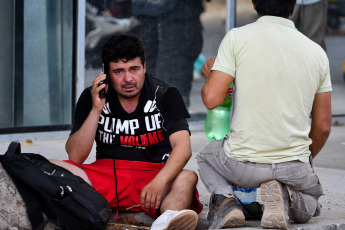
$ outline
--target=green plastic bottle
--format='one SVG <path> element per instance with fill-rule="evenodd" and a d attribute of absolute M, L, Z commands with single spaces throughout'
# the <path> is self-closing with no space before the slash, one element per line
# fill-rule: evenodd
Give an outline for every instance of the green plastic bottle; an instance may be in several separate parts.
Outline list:
<path fill-rule="evenodd" d="M 225 135 L 229 133 L 229 126 L 230 128 L 229 118 L 232 105 L 233 93 L 233 85 L 232 83 L 223 102 L 221 105 L 212 110 L 207 109 L 207 113 L 204 127 L 204 131 L 207 138 L 210 139 L 222 140 L 225 136 Z"/>

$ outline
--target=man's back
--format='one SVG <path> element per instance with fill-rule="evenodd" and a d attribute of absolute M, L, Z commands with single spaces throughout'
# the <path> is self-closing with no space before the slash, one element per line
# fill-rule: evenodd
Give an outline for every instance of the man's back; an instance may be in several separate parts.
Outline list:
<path fill-rule="evenodd" d="M 290 220 L 296 223 L 307 223 L 312 217 L 320 215 L 321 206 L 318 200 L 322 193 L 322 187 L 309 159 L 317 155 L 327 141 L 331 125 L 331 86 L 327 56 L 320 47 L 296 30 L 292 21 L 288 20 L 294 10 L 295 0 L 253 0 L 253 7 L 260 17 L 258 21 L 249 25 L 231 30 L 224 39 L 220 47 L 216 60 L 209 58 L 204 65 L 203 70 L 206 80 L 201 92 L 204 104 L 210 110 L 220 105 L 229 86 L 234 82 L 235 88 L 234 112 L 229 137 L 223 142 L 212 141 L 201 150 L 197 157 L 200 177 L 209 192 L 213 193 L 210 199 L 210 210 L 214 210 L 212 226 L 216 228 L 224 228 L 243 225 L 245 216 L 238 205 L 234 191 L 234 184 L 249 188 L 256 188 L 260 186 L 261 198 L 265 207 L 261 220 L 261 227 L 266 228 L 289 229 Z"/>
<path fill-rule="evenodd" d="M 235 78 L 236 91 L 230 139 L 225 145 L 225 149 L 229 157 L 241 160 L 263 163 L 276 163 L 294 160 L 300 160 L 306 163 L 310 154 L 309 147 L 311 141 L 308 136 L 310 129 L 310 115 L 315 94 L 322 92 L 329 91 L 331 87 L 329 76 L 328 59 L 322 48 L 297 31 L 291 21 L 282 17 L 263 16 L 257 22 L 231 31 L 224 40 L 219 50 L 218 56 L 213 69 L 222 70 L 226 65 L 228 73 Z M 229 50 L 221 48 L 226 44 L 234 53 L 229 55 L 221 52 Z M 222 59 L 227 62 L 222 63 Z"/>

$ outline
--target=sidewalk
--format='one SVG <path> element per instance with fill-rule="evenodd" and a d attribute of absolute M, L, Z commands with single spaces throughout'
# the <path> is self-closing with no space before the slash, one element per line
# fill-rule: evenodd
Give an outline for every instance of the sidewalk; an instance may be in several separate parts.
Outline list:
<path fill-rule="evenodd" d="M 292 224 L 290 229 L 307 230 L 341 230 L 345 229 L 345 136 L 345 126 L 341 123 L 336 126 L 332 126 L 332 131 L 328 141 L 322 151 L 315 160 L 316 171 L 323 186 L 324 194 L 320 199 L 323 208 L 321 216 L 313 218 L 306 224 Z M 22 152 L 31 152 L 41 154 L 50 159 L 66 159 L 67 155 L 64 148 L 69 132 L 63 132 L 25 134 L 7 135 L 6 138 L 0 135 L 0 150 L 1 154 L 5 153 L 10 141 L 17 140 L 21 142 Z M 190 122 L 192 133 L 191 138 L 193 155 L 185 168 L 198 172 L 197 165 L 195 157 L 199 151 L 208 141 L 203 132 L 203 122 Z M 207 229 L 209 225 L 206 220 L 206 216 L 208 209 L 208 201 L 210 195 L 200 180 L 197 186 L 200 194 L 200 200 L 204 206 L 204 210 L 199 216 L 199 222 L 197 228 L 199 230 Z M 260 221 L 246 221 L 244 226 L 240 229 L 262 229 L 260 226 Z M 92 162 L 95 158 L 95 150 L 94 148 L 87 162 Z M 150 218 L 140 215 L 144 222 L 148 222 L 152 221 Z M 258 201 L 261 202 L 258 190 Z M 26 143 L 31 141 L 33 143 Z"/>

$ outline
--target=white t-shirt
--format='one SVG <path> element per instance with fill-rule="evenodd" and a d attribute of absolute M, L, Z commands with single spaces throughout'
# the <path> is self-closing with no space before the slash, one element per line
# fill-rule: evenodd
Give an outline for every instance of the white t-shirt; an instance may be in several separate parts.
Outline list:
<path fill-rule="evenodd" d="M 260 163 L 277 163 L 295 160 L 299 160 L 303 162 L 308 162 L 310 153 L 309 146 L 312 141 L 308 136 L 310 131 L 311 123 L 310 117 L 313 101 L 316 93 L 328 92 L 332 90 L 330 76 L 328 59 L 323 49 L 297 30 L 292 21 L 284 18 L 271 16 L 263 16 L 255 22 L 239 28 L 235 28 L 228 32 L 220 45 L 215 63 L 212 69 L 221 71 L 234 77 L 235 91 L 234 111 L 231 125 L 229 138 L 224 145 L 225 151 L 228 157 L 241 161 L 248 161 Z"/>

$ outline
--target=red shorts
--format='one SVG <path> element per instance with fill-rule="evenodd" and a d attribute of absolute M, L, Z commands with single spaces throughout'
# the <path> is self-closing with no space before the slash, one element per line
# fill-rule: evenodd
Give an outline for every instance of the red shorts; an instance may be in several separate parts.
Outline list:
<path fill-rule="evenodd" d="M 64 161 L 78 167 L 84 169 L 89 178 L 92 183 L 93 187 L 107 199 L 111 208 L 124 211 L 128 208 L 140 204 L 140 195 L 143 187 L 153 179 L 164 166 L 163 164 L 137 161 L 115 160 L 115 175 L 114 173 L 114 164 L 112 159 L 101 159 L 89 164 L 78 164 L 68 160 Z M 200 203 L 198 191 L 195 188 L 195 195 L 190 208 L 199 214 L 203 208 L 202 204 Z M 156 219 L 157 215 L 154 210 L 146 210 L 142 205 L 128 210 L 131 212 L 145 212 Z M 117 197 L 119 200 L 119 207 L 117 203 Z M 115 176 L 116 175 L 117 184 L 115 181 Z M 117 187 L 117 196 L 116 195 L 116 185 Z"/>

